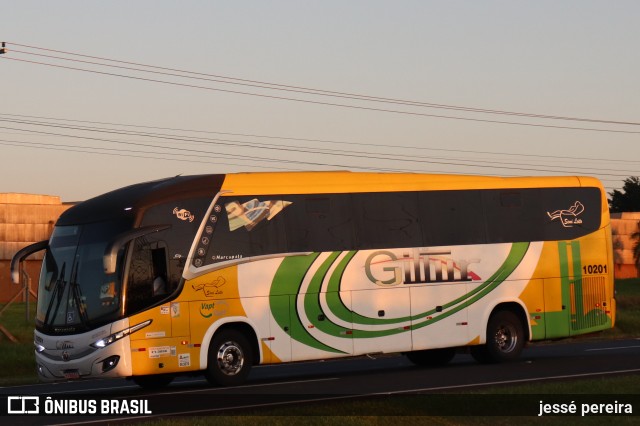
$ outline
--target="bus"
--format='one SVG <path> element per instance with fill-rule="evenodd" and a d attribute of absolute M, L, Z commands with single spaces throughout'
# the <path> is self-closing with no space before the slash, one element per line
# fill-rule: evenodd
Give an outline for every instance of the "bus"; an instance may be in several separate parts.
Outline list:
<path fill-rule="evenodd" d="M 613 328 L 615 319 L 612 243 L 607 198 L 599 180 L 588 177 L 519 177 L 515 178 L 397 173 L 321 172 L 268 172 L 181 176 L 127 186 L 75 205 L 60 216 L 49 239 L 22 249 L 12 258 L 12 274 L 17 281 L 20 261 L 35 251 L 46 250 L 39 280 L 34 341 L 38 375 L 44 381 L 90 378 L 126 377 L 143 387 L 163 387 L 180 374 L 203 374 L 212 383 L 225 386 L 244 383 L 252 366 L 386 353 L 404 354 L 416 365 L 443 365 L 464 350 L 483 363 L 515 360 L 528 342 L 561 338 Z"/>

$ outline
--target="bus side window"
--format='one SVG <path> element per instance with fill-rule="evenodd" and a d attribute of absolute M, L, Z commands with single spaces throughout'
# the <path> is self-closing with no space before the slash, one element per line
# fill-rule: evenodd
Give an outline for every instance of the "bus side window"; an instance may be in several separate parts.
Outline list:
<path fill-rule="evenodd" d="M 264 255 L 283 253 L 287 251 L 287 247 L 284 228 L 284 217 L 291 213 L 292 203 L 290 199 L 277 196 L 266 196 L 258 198 L 252 197 L 224 199 L 219 199 L 219 205 L 223 206 L 222 213 L 217 216 L 217 221 L 207 248 L 202 247 L 202 256 L 206 255 L 202 264 L 209 264 Z M 210 237 L 205 237 L 208 241 Z"/>
<path fill-rule="evenodd" d="M 167 275 L 167 260 L 166 249 L 163 247 L 159 247 L 151 250 L 151 254 L 154 279 L 152 292 L 154 296 L 164 295 L 169 293 Z"/>
<path fill-rule="evenodd" d="M 418 201 L 416 192 L 400 192 L 396 193 L 363 193 L 354 195 L 354 209 L 357 222 L 358 240 L 358 249 L 368 249 L 398 247 L 417 247 L 422 245 L 422 236 L 419 222 Z"/>
<path fill-rule="evenodd" d="M 131 258 L 131 262 L 127 284 L 126 311 L 130 314 L 137 312 L 155 303 L 164 297 L 172 291 L 168 286 L 166 245 L 162 242 L 149 242 L 143 238 L 138 238 L 134 244 L 134 250 Z"/>
<path fill-rule="evenodd" d="M 482 200 L 481 191 L 473 190 L 447 190 L 441 191 L 420 192 L 419 196 L 420 222 L 422 226 L 425 245 L 432 246 L 478 244 L 487 243 L 487 237 L 484 212 L 482 206 Z"/>
<path fill-rule="evenodd" d="M 353 249 L 355 245 L 353 212 L 351 208 L 351 194 L 341 194 L 319 195 L 313 194 L 305 196 L 300 196 L 298 206 L 294 203 L 291 212 L 285 216 L 288 250 L 292 252 L 319 251 L 348 250 Z"/>
<path fill-rule="evenodd" d="M 483 201 L 484 209 L 487 220 L 487 227 L 489 242 L 494 243 L 530 241 L 539 241 L 543 239 L 543 221 L 546 217 L 540 214 L 539 207 L 540 194 L 538 189 L 519 189 L 515 190 L 491 190 L 483 191 Z"/>

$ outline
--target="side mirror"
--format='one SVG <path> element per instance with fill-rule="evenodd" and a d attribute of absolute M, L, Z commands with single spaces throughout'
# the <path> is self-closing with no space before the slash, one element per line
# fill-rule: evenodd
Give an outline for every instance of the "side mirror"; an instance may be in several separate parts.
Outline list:
<path fill-rule="evenodd" d="M 44 240 L 30 245 L 25 247 L 17 252 L 13 257 L 11 261 L 10 268 L 12 281 L 15 285 L 19 283 L 19 265 L 24 259 L 30 255 L 42 250 L 46 249 L 48 245 L 48 240 Z"/>
<path fill-rule="evenodd" d="M 137 228 L 119 235 L 106 247 L 103 258 L 103 265 L 105 274 L 109 275 L 115 273 L 116 269 L 117 257 L 118 252 L 130 241 L 143 236 L 171 228 L 171 225 L 153 225 L 140 228 Z"/>

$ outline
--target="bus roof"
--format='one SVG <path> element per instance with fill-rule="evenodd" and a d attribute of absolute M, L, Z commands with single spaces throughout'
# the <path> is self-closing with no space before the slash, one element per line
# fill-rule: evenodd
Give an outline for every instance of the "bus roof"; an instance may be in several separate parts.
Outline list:
<path fill-rule="evenodd" d="M 330 193 L 438 190 L 486 189 L 551 187 L 603 187 L 596 178 L 579 176 L 527 177 L 498 177 L 463 175 L 401 173 L 378 173 L 338 171 L 330 172 L 270 172 L 226 174 L 222 190 L 232 191 L 233 195 L 293 194 L 302 193 Z"/>

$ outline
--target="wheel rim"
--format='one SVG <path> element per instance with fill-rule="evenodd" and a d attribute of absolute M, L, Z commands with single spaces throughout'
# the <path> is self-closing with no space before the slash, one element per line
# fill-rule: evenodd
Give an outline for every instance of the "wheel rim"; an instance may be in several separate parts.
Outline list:
<path fill-rule="evenodd" d="M 508 353 L 512 352 L 515 348 L 518 342 L 518 337 L 516 328 L 511 324 L 503 324 L 498 327 L 494 336 L 494 340 L 498 349 L 503 353 Z"/>
<path fill-rule="evenodd" d="M 220 371 L 224 374 L 230 376 L 236 375 L 242 370 L 244 363 L 244 355 L 242 349 L 236 342 L 228 341 L 221 345 L 217 354 L 217 363 Z"/>

